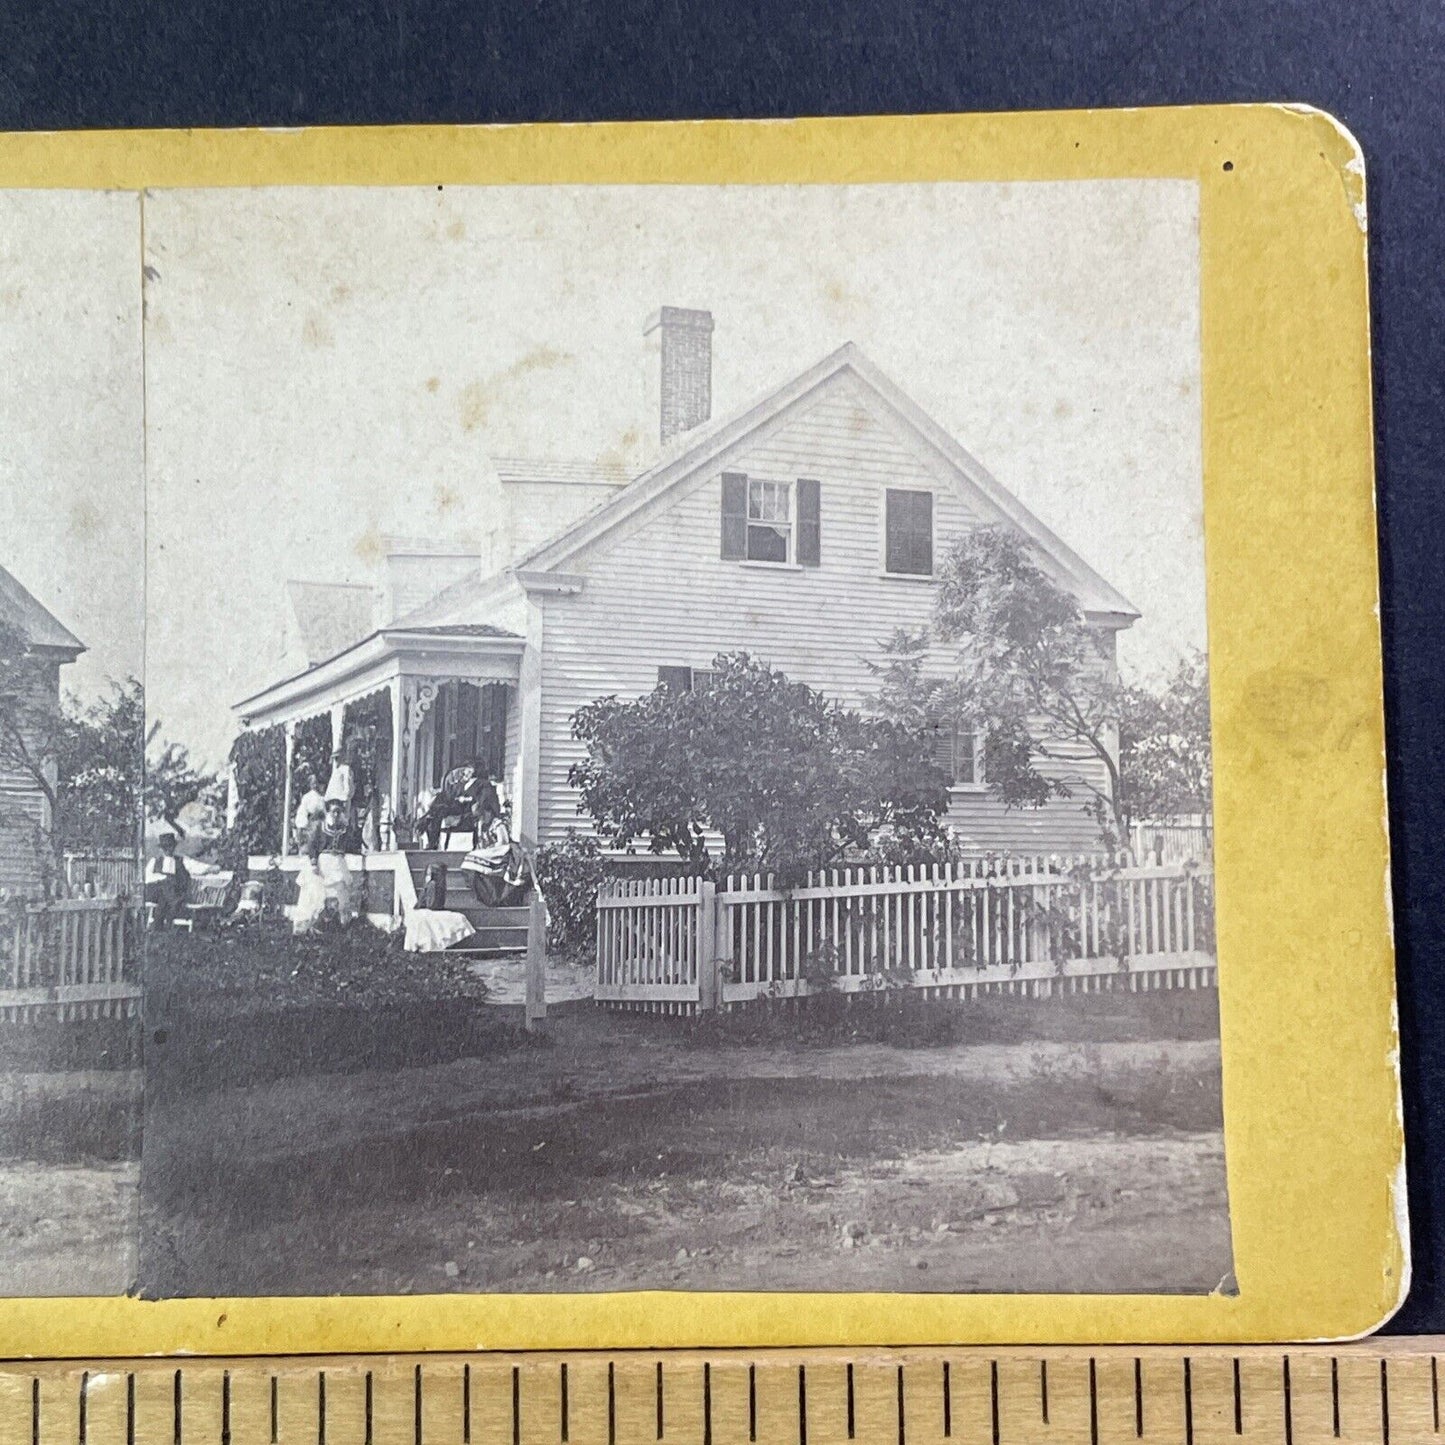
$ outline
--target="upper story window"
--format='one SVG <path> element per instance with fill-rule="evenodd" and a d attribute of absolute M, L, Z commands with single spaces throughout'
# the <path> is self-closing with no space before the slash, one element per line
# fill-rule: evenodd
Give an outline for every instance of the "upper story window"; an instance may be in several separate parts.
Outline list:
<path fill-rule="evenodd" d="M 820 482 L 802 477 L 794 481 L 752 477 L 739 473 L 724 473 L 721 480 L 721 529 L 720 556 L 725 560 L 750 561 L 784 566 L 817 567 L 820 561 Z"/>
<path fill-rule="evenodd" d="M 923 576 L 933 576 L 933 496 L 931 492 L 888 488 L 885 500 L 885 571 L 889 574 Z"/>
<path fill-rule="evenodd" d="M 750 478 L 748 482 L 748 521 L 746 543 L 747 560 L 781 563 L 792 561 L 793 526 L 792 489 L 791 483 L 762 480 Z"/>

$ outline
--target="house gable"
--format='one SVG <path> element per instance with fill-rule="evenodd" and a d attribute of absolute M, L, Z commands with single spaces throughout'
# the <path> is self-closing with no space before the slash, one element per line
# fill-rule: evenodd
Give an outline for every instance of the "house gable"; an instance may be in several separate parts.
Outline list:
<path fill-rule="evenodd" d="M 581 584 L 537 598 L 543 609 L 540 837 L 585 825 L 565 775 L 582 750 L 571 735 L 570 719 L 578 706 L 604 694 L 639 695 L 657 684 L 660 668 L 707 668 L 718 651 L 745 650 L 852 707 L 864 705 L 878 689 L 883 644 L 899 628 L 917 628 L 930 618 L 935 587 L 930 578 L 887 574 L 884 519 L 890 489 L 931 497 L 934 555 L 940 558 L 952 538 L 983 522 L 1010 521 L 1001 504 L 852 367 L 843 365 L 627 509 L 620 498 L 534 558 L 523 582 L 565 572 Z M 816 565 L 799 565 L 796 546 L 783 566 L 723 556 L 723 473 L 796 487 L 800 478 L 817 483 L 819 529 Z M 1093 828 L 1079 815 L 1000 819 L 1001 811 L 977 789 L 971 798 L 959 797 L 959 812 L 979 815 L 966 826 L 980 846 L 1008 846 L 1021 821 L 1039 830 L 1051 848 L 1089 846 Z M 1129 604 L 1079 562 L 1095 614 L 1133 620 Z M 1069 586 L 1076 558 L 1037 553 L 1059 582 Z"/>
<path fill-rule="evenodd" d="M 1139 615 L 1132 605 L 1032 513 L 850 342 L 786 385 L 771 392 L 732 417 L 705 425 L 675 441 L 655 466 L 604 505 L 522 559 L 517 569 L 534 573 L 551 569 L 585 570 L 585 558 L 620 528 L 626 535 L 676 504 L 676 500 L 728 470 L 746 471 L 744 460 L 768 439 L 847 389 L 854 406 L 852 444 L 841 460 L 863 464 L 880 431 L 893 441 L 892 461 L 905 473 L 926 477 L 929 489 L 952 489 L 974 522 L 1008 524 L 1029 540 L 1037 561 L 1053 579 L 1072 593 L 1087 614 L 1126 626 Z M 864 432 L 876 433 L 871 444 Z"/>

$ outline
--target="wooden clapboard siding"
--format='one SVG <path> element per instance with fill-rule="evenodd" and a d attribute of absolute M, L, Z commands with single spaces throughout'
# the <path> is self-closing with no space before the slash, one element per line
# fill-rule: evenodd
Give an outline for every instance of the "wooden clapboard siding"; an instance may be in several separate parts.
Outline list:
<path fill-rule="evenodd" d="M 0 770 L 0 888 L 10 893 L 27 894 L 37 891 L 43 876 L 43 832 L 46 808 L 43 794 L 35 781 L 12 770 Z"/>
<path fill-rule="evenodd" d="M 883 577 L 883 505 L 887 487 L 927 488 L 935 492 L 935 558 L 941 558 L 953 536 L 979 520 L 948 467 L 853 378 L 839 373 L 779 422 L 766 427 L 725 462 L 677 485 L 568 561 L 566 569 L 586 578 L 580 594 L 545 597 L 539 831 L 543 841 L 586 826 L 565 778 L 583 750 L 571 737 L 570 718 L 579 706 L 603 695 L 635 696 L 654 687 L 659 665 L 707 666 L 718 651 L 746 650 L 853 707 L 862 704 L 879 684 L 866 665 L 895 628 L 920 626 L 929 616 L 935 587 L 925 579 Z M 821 485 L 821 558 L 817 568 L 777 568 L 720 559 L 721 471 L 786 481 L 815 477 Z M 980 847 L 1075 851 L 1091 845 L 1094 831 L 1078 801 L 1056 802 L 1043 809 L 1007 811 L 984 791 L 954 793 L 953 821 Z"/>

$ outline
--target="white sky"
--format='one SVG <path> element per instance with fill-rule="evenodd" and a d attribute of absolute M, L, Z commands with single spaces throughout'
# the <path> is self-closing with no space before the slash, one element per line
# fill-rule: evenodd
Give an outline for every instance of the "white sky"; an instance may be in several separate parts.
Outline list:
<path fill-rule="evenodd" d="M 1120 646 L 1124 666 L 1150 673 L 1204 640 L 1196 188 L 1189 182 L 829 187 L 346 189 L 160 192 L 145 198 L 149 702 L 169 733 L 219 762 L 233 732 L 229 704 L 274 676 L 286 578 L 371 581 L 377 534 L 479 535 L 495 495 L 490 455 L 626 456 L 642 464 L 655 422 L 642 407 L 642 322 L 660 303 L 704 307 L 714 312 L 714 412 L 723 413 L 851 339 L 1145 613 Z M 91 668 L 122 672 L 136 667 L 138 359 L 135 344 L 133 200 L 9 195 L 0 210 L 3 256 L 36 276 L 32 303 L 0 312 L 6 358 L 31 358 L 25 387 L 0 401 L 5 476 L 46 478 L 4 499 L 2 516 L 26 541 L 4 559 L 96 649 Z M 99 530 L 63 520 L 93 502 L 105 523 Z"/>
<path fill-rule="evenodd" d="M 141 674 L 144 642 L 144 519 L 139 199 L 134 193 L 0 191 L 0 532 L 0 561 L 90 649 L 62 673 L 64 687 L 89 700 L 101 691 L 107 678 Z"/>

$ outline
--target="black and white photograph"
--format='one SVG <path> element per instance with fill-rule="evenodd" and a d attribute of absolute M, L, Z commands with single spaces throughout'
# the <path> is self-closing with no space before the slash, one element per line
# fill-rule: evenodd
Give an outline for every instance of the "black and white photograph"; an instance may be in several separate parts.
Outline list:
<path fill-rule="evenodd" d="M 1192 180 L 829 185 L 342 187 L 0 193 L 0 356 L 0 885 L 0 1293 L 195 1297 L 698 1291 L 1200 1295 L 1234 1289 L 1221 1091 L 1218 991 L 1247 959 L 1217 958 L 1201 437 L 1198 189 Z"/>

